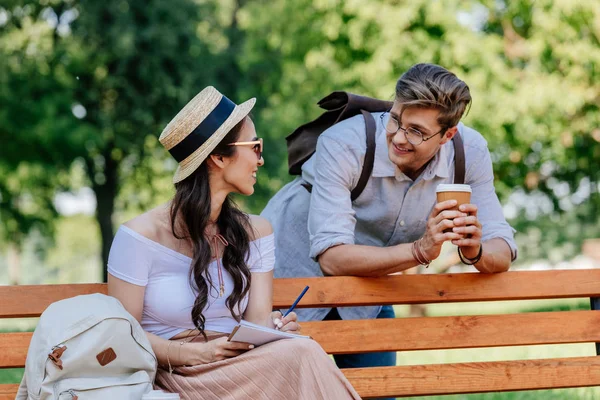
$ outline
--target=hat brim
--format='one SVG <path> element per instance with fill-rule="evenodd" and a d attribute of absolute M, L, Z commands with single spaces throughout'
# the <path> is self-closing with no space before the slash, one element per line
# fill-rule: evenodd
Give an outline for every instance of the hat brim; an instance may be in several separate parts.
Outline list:
<path fill-rule="evenodd" d="M 180 163 L 173 177 L 173 183 L 178 183 L 190 176 L 202 163 L 211 153 L 214 149 L 223 139 L 241 120 L 247 116 L 255 105 L 256 99 L 252 98 L 245 102 L 236 106 L 231 114 L 215 133 L 194 152 Z"/>

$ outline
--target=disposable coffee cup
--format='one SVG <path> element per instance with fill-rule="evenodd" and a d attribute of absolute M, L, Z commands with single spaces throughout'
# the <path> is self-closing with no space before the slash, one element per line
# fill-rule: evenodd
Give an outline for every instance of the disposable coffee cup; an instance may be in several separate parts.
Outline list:
<path fill-rule="evenodd" d="M 453 199 L 457 201 L 457 205 L 449 210 L 454 210 L 458 211 L 459 206 L 463 204 L 469 204 L 471 196 L 471 189 L 470 185 L 464 184 L 439 184 L 436 189 L 437 202 L 439 203 L 448 200 L 453 200 Z M 445 229 L 444 233 L 453 231 L 451 229 Z"/>
<path fill-rule="evenodd" d="M 180 400 L 180 397 L 178 393 L 169 393 L 159 390 L 153 390 L 150 392 L 146 393 L 143 395 L 141 400 Z"/>
<path fill-rule="evenodd" d="M 453 199 L 457 201 L 457 205 L 451 209 L 453 210 L 458 210 L 458 207 L 463 204 L 469 204 L 471 197 L 471 189 L 470 185 L 464 184 L 439 184 L 436 189 L 437 203 Z"/>

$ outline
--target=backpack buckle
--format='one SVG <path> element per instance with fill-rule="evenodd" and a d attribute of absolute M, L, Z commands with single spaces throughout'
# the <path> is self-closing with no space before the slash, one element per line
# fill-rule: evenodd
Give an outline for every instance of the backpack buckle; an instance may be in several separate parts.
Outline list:
<path fill-rule="evenodd" d="M 67 347 L 63 345 L 59 345 L 52 348 L 52 352 L 48 354 L 48 357 L 53 363 L 56 366 L 61 370 L 63 369 L 62 360 L 60 359 L 62 355 L 67 348 Z"/>

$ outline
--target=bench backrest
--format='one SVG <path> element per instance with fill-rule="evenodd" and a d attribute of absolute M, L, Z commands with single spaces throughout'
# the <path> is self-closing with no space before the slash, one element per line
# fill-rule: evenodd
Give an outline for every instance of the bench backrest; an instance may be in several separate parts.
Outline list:
<path fill-rule="evenodd" d="M 437 349 L 457 349 L 485 347 L 600 342 L 600 311 L 584 310 L 493 315 L 401 318 L 386 320 L 325 321 L 303 323 L 303 333 L 310 335 L 330 354 Z M 600 296 L 600 270 L 512 271 L 494 275 L 471 273 L 430 275 L 399 275 L 382 278 L 341 277 L 276 279 L 274 286 L 274 308 L 288 308 L 306 284 L 311 287 L 297 307 L 312 307 L 405 304 L 570 298 L 595 298 Z M 591 345 L 589 357 L 582 357 L 408 366 L 363 368 L 343 371 L 362 397 L 427 395 L 590 386 L 600 385 L 600 360 Z M 63 285 L 10 286 L 0 288 L 0 318 L 37 317 L 52 302 L 77 295 L 99 292 L 106 293 L 106 284 L 71 284 Z M 31 333 L 1 333 L 0 338 L 0 368 L 23 367 Z M 0 385 L 0 400 L 14 397 L 16 385 Z"/>

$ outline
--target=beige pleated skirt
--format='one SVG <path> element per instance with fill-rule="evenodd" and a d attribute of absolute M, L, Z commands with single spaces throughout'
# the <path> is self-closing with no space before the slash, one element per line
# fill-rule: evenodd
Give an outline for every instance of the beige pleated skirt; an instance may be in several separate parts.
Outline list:
<path fill-rule="evenodd" d="M 324 399 L 329 400 L 360 399 L 353 387 L 317 342 L 309 339 L 285 339 L 260 346 L 236 357 L 204 365 L 176 367 L 172 374 L 160 367 L 156 376 L 155 388 L 170 392 L 176 392 L 180 394 L 181 399 L 225 400 L 252 399 L 294 399 L 311 400 Z"/>

